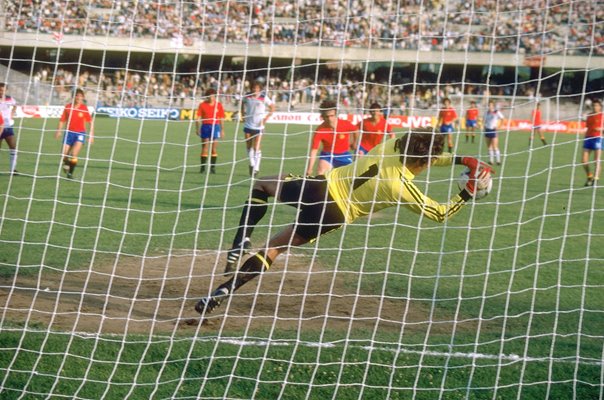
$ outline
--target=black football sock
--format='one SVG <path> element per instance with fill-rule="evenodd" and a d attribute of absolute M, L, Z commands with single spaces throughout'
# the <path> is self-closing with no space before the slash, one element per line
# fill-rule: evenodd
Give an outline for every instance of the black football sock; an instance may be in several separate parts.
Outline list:
<path fill-rule="evenodd" d="M 268 194 L 261 190 L 253 189 L 251 197 L 243 208 L 238 229 L 233 244 L 233 248 L 237 248 L 243 240 L 245 238 L 251 236 L 255 226 L 262 219 L 266 213 L 268 208 Z"/>
<path fill-rule="evenodd" d="M 218 290 L 225 288 L 231 293 L 237 290 L 246 283 L 253 279 L 270 268 L 272 261 L 265 256 L 264 252 L 261 251 L 247 259 L 237 272 L 233 278 L 218 287 Z"/>

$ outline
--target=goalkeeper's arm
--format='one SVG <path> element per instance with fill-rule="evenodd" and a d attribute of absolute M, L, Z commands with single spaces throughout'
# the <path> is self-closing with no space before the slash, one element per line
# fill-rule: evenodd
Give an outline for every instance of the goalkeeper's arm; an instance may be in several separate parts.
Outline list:
<path fill-rule="evenodd" d="M 448 203 L 442 204 L 425 195 L 412 181 L 404 180 L 403 185 L 405 189 L 401 200 L 403 205 L 411 210 L 428 218 L 436 222 L 443 223 L 454 215 L 458 213 L 468 200 L 472 199 L 470 193 L 465 189 L 451 198 Z"/>

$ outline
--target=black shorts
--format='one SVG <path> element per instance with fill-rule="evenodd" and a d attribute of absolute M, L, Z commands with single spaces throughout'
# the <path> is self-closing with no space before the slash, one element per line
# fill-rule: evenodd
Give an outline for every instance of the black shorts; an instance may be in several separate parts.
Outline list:
<path fill-rule="evenodd" d="M 279 194 L 279 201 L 299 209 L 299 212 L 295 223 L 294 232 L 310 241 L 326 233 L 339 228 L 345 223 L 345 218 L 338 206 L 328 193 L 328 189 L 327 182 L 323 176 L 315 177 L 297 177 L 289 176 L 282 184 Z"/>
<path fill-rule="evenodd" d="M 251 136 L 249 137 L 254 137 L 262 134 L 263 133 L 261 129 L 255 129 L 244 127 L 244 132 L 245 134 Z"/>

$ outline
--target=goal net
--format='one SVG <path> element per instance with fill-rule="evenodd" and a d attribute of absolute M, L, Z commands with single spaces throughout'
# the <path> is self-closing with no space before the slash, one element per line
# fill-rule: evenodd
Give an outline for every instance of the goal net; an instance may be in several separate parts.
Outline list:
<path fill-rule="evenodd" d="M 604 397 L 604 312 L 601 294 L 604 289 L 604 195 L 591 152 L 583 150 L 586 118 L 594 116 L 604 91 L 603 1 L 318 1 L 276 2 L 254 1 L 30 1 L 0 2 L 0 81 L 6 84 L 0 104 L 5 122 L 0 151 L 0 398 L 155 398 L 495 399 L 556 398 L 591 399 Z M 436 126 L 446 98 L 458 115 L 451 132 L 453 154 L 489 160 L 489 145 L 498 145 L 500 159 L 494 161 L 493 190 L 484 200 L 464 204 L 457 214 L 441 223 L 432 221 L 429 204 L 418 215 L 403 201 L 382 209 L 382 193 L 373 194 L 374 212 L 302 246 L 288 247 L 269 268 L 202 317 L 194 307 L 230 278 L 224 270 L 242 216 L 253 213 L 246 204 L 264 190 L 260 177 L 307 173 L 315 129 L 321 124 L 320 105 L 326 99 L 336 101 L 338 117 L 357 125 L 377 103 L 397 138 L 416 128 Z M 271 198 L 251 237 L 251 250 L 238 265 L 265 253 L 268 239 L 289 230 L 298 211 Z M 418 190 L 444 205 L 457 195 L 461 166 L 428 168 L 413 179 Z M 201 142 L 198 107 L 214 93 L 224 109 L 221 137 Z M 244 130 L 250 118 L 243 110 L 253 99 L 268 115 L 259 146 L 250 153 Z M 485 118 L 490 101 L 502 115 L 496 143 L 484 138 Z M 79 108 L 76 89 L 81 89 L 91 122 L 83 108 L 65 115 L 66 105 Z M 78 120 L 87 132 L 67 143 L 67 130 L 78 132 Z M 474 101 L 478 115 L 475 129 L 466 120 Z M 251 94 L 258 82 L 263 93 Z"/>

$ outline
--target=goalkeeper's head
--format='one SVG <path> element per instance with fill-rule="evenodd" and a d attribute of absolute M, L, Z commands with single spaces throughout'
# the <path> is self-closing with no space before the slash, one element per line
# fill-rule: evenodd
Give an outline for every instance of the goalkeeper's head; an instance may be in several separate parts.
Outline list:
<path fill-rule="evenodd" d="M 438 156 L 442 154 L 444 146 L 444 135 L 434 132 L 433 128 L 428 128 L 424 129 L 416 129 L 409 132 L 397 140 L 395 145 L 398 149 L 401 155 L 400 157 L 401 163 L 410 168 L 416 169 L 418 168 L 423 169 L 428 167 Z"/>

